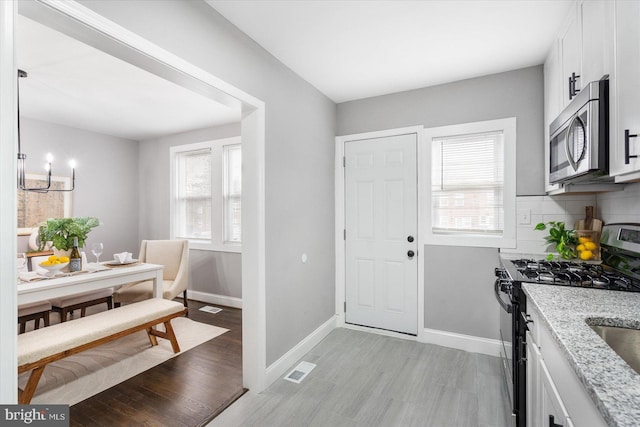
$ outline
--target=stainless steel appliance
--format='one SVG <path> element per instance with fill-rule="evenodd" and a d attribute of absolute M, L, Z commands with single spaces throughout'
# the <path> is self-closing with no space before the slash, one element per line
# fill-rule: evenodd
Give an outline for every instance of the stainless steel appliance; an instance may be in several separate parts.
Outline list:
<path fill-rule="evenodd" d="M 640 224 L 610 224 L 603 227 L 601 240 L 602 264 L 561 261 L 550 261 L 501 255 L 500 260 L 501 267 L 496 269 L 495 293 L 500 303 L 500 332 L 503 350 L 501 355 L 509 397 L 510 408 L 514 426 L 521 427 L 526 426 L 526 341 L 525 336 L 527 328 L 526 308 L 527 300 L 521 286 L 522 283 L 530 283 L 542 286 L 559 286 L 582 287 L 612 291 L 640 292 Z"/>
<path fill-rule="evenodd" d="M 609 83 L 606 78 L 589 84 L 579 93 L 550 125 L 549 183 L 570 182 L 586 182 L 595 181 L 600 182 L 608 180 L 609 148 Z"/>

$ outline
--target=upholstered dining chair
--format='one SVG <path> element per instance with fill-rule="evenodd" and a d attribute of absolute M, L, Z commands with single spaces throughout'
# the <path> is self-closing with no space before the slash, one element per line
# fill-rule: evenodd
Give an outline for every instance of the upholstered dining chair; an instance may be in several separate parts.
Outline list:
<path fill-rule="evenodd" d="M 26 323 L 31 320 L 35 320 L 34 329 L 39 329 L 40 320 L 42 319 L 45 327 L 49 326 L 50 322 L 50 311 L 53 307 L 49 301 L 43 301 L 41 302 L 37 302 L 25 304 L 18 306 L 18 315 L 19 333 L 25 333 L 26 329 Z"/>
<path fill-rule="evenodd" d="M 87 308 L 95 305 L 106 304 L 108 309 L 113 309 L 113 288 L 108 288 L 95 291 L 84 292 L 50 300 L 51 306 L 49 309 L 60 314 L 60 322 L 66 322 L 70 314 L 73 315 L 74 310 L 80 310 L 80 317 L 85 317 Z M 32 268 L 34 271 L 42 260 L 48 259 L 44 256 L 42 257 L 35 257 L 31 258 Z"/>
<path fill-rule="evenodd" d="M 183 293 L 183 305 L 188 308 L 187 295 L 189 260 L 188 240 L 142 240 L 139 257 L 141 262 L 163 265 L 163 298 L 171 300 Z M 125 285 L 115 291 L 113 296 L 116 307 L 123 303 L 136 302 L 151 298 L 153 294 L 153 281 L 148 281 Z"/>

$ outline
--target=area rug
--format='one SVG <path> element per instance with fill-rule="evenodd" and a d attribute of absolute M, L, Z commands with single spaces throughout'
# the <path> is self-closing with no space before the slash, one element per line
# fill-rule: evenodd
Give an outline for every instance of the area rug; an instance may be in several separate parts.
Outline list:
<path fill-rule="evenodd" d="M 151 346 L 145 330 L 136 333 L 47 365 L 31 403 L 36 404 L 65 404 L 72 405 L 88 398 L 151 368 L 177 355 L 173 351 L 168 340 L 158 338 L 158 346 Z M 171 320 L 182 353 L 189 350 L 228 331 L 227 329 L 205 324 L 182 317 Z M 24 388 L 28 379 L 29 372 L 18 376 L 19 387 Z"/>

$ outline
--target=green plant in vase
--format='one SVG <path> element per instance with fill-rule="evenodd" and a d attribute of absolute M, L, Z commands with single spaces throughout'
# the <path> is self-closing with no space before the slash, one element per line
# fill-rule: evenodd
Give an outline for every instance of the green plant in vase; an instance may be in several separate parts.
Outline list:
<path fill-rule="evenodd" d="M 99 219 L 92 217 L 71 217 L 69 218 L 55 218 L 46 220 L 38 229 L 38 236 L 40 243 L 40 250 L 43 250 L 47 243 L 50 242 L 54 248 L 64 251 L 69 250 L 73 247 L 74 237 L 78 237 L 78 246 L 83 247 L 86 239 L 91 229 L 99 225 Z"/>
<path fill-rule="evenodd" d="M 555 245 L 555 248 L 558 253 L 558 258 L 571 259 L 575 258 L 577 254 L 575 249 L 578 239 L 575 230 L 565 228 L 565 223 L 563 222 L 550 221 L 546 223 L 539 223 L 535 226 L 535 230 L 549 230 L 549 235 L 545 237 L 545 241 L 549 244 Z M 547 256 L 547 260 L 552 260 L 555 254 L 551 253 Z"/>

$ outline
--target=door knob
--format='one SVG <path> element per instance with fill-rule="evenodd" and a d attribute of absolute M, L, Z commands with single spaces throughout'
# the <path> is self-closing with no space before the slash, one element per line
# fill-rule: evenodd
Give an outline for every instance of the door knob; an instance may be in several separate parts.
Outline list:
<path fill-rule="evenodd" d="M 414 241 L 414 237 L 410 235 L 407 237 L 407 241 L 409 242 L 413 242 Z"/>
<path fill-rule="evenodd" d="M 413 250 L 409 250 L 407 253 L 407 255 L 409 258 L 413 258 L 415 256 L 415 252 Z"/>

